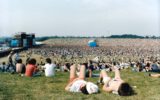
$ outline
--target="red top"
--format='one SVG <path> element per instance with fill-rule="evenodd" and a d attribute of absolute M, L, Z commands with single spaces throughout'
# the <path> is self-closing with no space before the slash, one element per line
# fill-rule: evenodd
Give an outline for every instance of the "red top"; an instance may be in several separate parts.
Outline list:
<path fill-rule="evenodd" d="M 36 68 L 37 69 L 35 65 L 28 64 L 26 67 L 25 76 L 32 77 L 34 72 L 36 72 Z"/>

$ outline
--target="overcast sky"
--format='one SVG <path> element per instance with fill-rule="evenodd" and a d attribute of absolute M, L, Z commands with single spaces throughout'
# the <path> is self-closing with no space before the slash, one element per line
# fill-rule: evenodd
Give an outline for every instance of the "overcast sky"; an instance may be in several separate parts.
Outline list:
<path fill-rule="evenodd" d="M 64 36 L 70 35 L 71 36 L 106 36 L 118 34 L 131 34 L 144 35 L 142 36 L 149 35 L 153 35 L 160 36 L 160 0 L 0 0 L 0 36 L 12 36 L 14 33 L 19 32 L 36 33 L 37 36 L 51 36 L 55 35 Z"/>

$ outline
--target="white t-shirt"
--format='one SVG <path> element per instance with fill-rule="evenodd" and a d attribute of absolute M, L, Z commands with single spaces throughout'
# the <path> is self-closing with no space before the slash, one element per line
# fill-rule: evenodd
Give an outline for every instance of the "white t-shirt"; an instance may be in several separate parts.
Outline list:
<path fill-rule="evenodd" d="M 44 69 L 45 67 L 45 76 L 50 77 L 50 76 L 54 76 L 55 74 L 55 69 L 56 65 L 54 64 L 47 64 L 49 63 L 45 64 Z"/>
<path fill-rule="evenodd" d="M 70 88 L 70 92 L 81 92 L 80 89 L 80 88 L 82 84 L 86 84 L 87 82 L 83 80 L 78 80 L 74 82 Z"/>

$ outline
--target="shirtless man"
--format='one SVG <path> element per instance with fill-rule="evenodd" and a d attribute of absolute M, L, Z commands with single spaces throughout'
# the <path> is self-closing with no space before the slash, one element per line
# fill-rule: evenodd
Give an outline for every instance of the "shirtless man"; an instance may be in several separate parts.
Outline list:
<path fill-rule="evenodd" d="M 115 94 L 119 94 L 121 96 L 128 96 L 133 94 L 133 91 L 129 84 L 125 82 L 121 79 L 119 70 L 116 66 L 115 68 L 114 66 L 115 76 L 112 80 L 111 77 L 108 76 L 105 70 L 102 70 L 100 74 L 100 82 L 103 82 L 104 84 L 102 89 L 107 92 L 111 92 Z"/>
<path fill-rule="evenodd" d="M 99 90 L 97 85 L 93 84 L 95 83 L 85 81 L 85 65 L 81 65 L 80 69 L 80 73 L 78 77 L 76 77 L 76 66 L 74 65 L 73 64 L 70 68 L 70 78 L 69 82 L 65 88 L 66 91 L 75 92 L 82 92 L 84 94 L 89 94 L 98 93 Z"/>

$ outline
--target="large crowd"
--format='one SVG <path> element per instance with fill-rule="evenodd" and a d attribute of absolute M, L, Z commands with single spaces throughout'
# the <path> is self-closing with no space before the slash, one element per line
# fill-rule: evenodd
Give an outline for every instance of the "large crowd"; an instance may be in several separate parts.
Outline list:
<path fill-rule="evenodd" d="M 49 77 L 54 76 L 56 71 L 70 72 L 70 80 L 68 84 L 65 89 L 65 90 L 73 92 L 81 92 L 87 94 L 97 93 L 99 89 L 98 89 L 97 85 L 91 82 L 89 83 L 85 81 L 85 77 L 99 77 L 98 83 L 104 84 L 103 89 L 104 91 L 113 93 L 121 95 L 131 95 L 133 91 L 129 84 L 123 81 L 120 76 L 120 70 L 128 68 L 135 72 L 160 72 L 160 48 L 159 40 L 140 40 L 142 39 L 134 40 L 125 39 L 123 40 L 113 40 L 108 40 L 108 44 L 101 40 L 97 41 L 100 46 L 92 48 L 86 45 L 83 45 L 84 41 L 78 44 L 77 43 L 73 44 L 65 45 L 68 43 L 56 44 L 48 44 L 41 46 L 37 48 L 31 48 L 26 51 L 18 52 L 12 51 L 8 56 L 8 61 L 0 63 L 0 72 L 8 72 L 13 74 L 17 73 L 21 76 L 26 76 L 30 77 L 39 76 L 45 73 L 45 76 Z M 110 78 L 107 74 L 108 71 L 112 71 L 115 72 L 115 78 Z M 98 74 L 93 74 L 93 70 L 97 70 L 102 71 Z M 160 74 L 149 74 L 149 76 L 160 77 Z"/>

